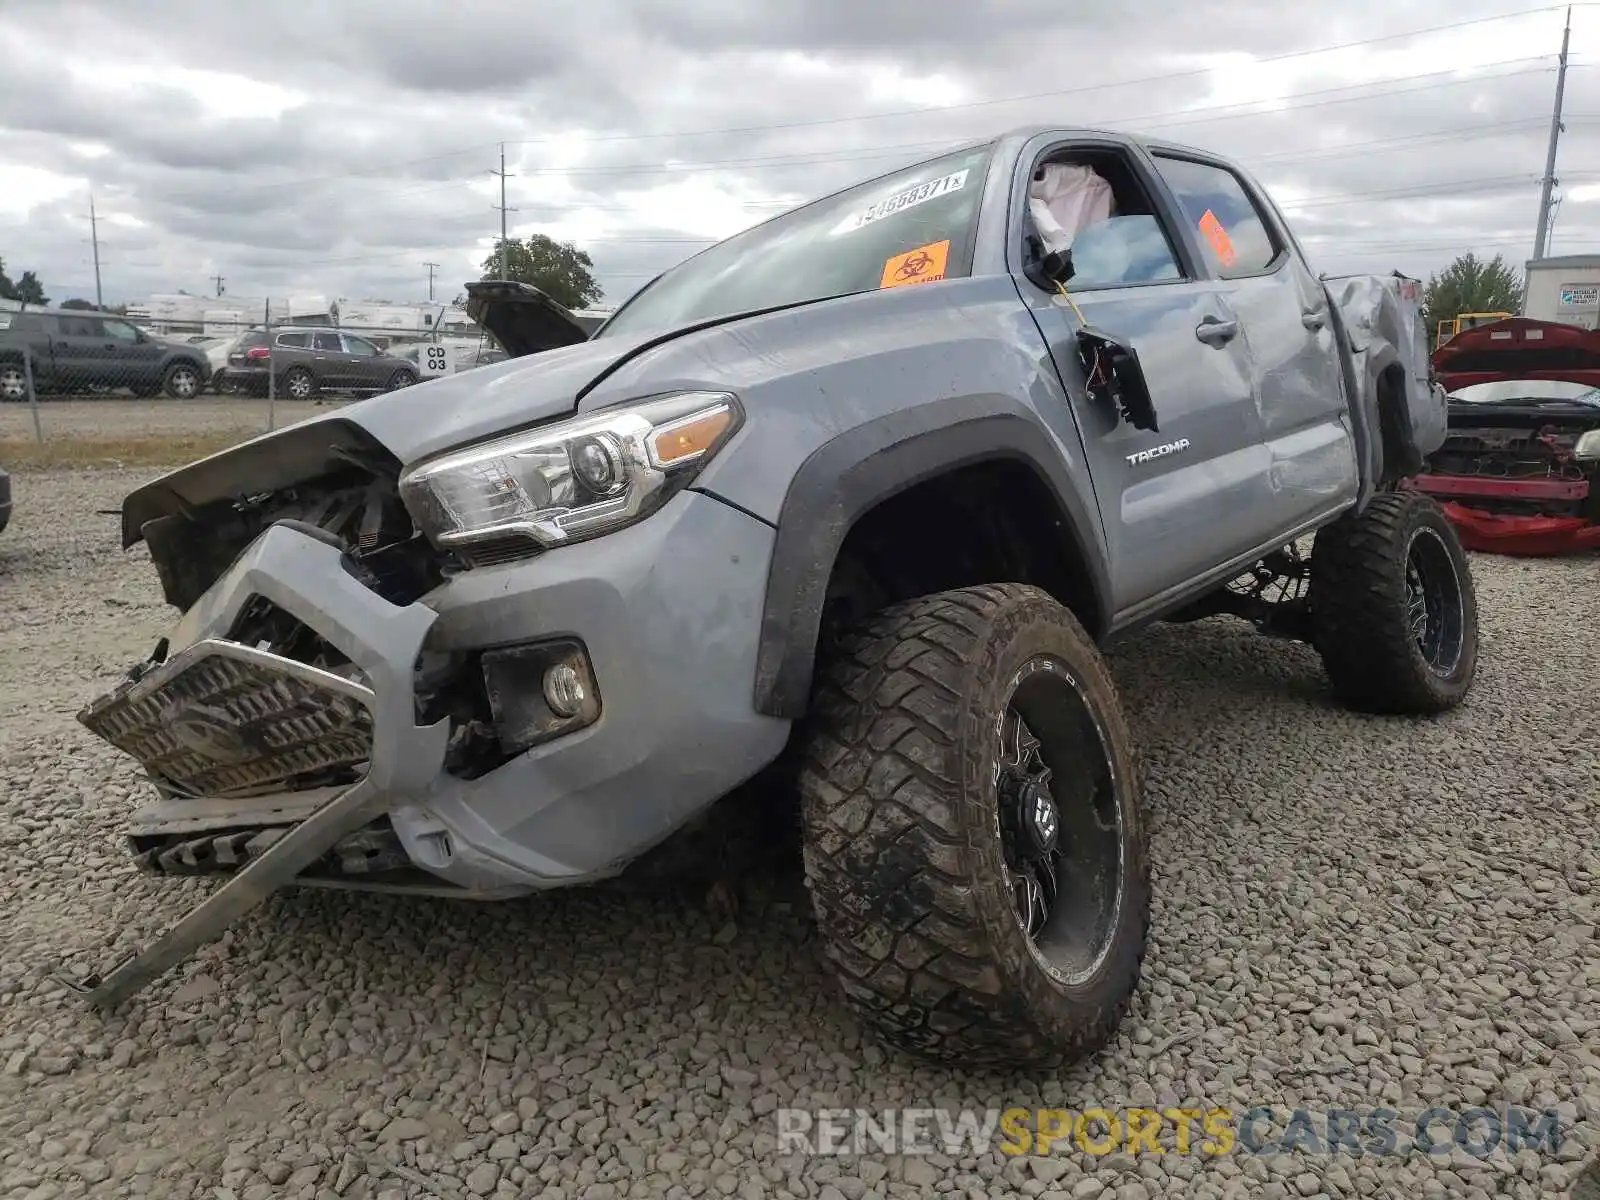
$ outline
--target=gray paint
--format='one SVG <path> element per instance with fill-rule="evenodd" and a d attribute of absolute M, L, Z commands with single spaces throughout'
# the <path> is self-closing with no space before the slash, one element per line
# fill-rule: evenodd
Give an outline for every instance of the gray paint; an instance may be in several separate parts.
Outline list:
<path fill-rule="evenodd" d="M 1107 581 L 1113 614 L 1099 633 L 1140 624 L 1217 585 L 1256 557 L 1369 498 L 1385 472 L 1375 380 L 1416 338 L 1382 283 L 1344 287 L 1331 299 L 1270 204 L 1286 252 L 1270 270 L 1246 279 L 1214 279 L 1141 142 L 1112 133 L 1026 129 L 1002 137 L 983 189 L 972 278 L 854 295 L 670 333 L 596 339 L 367 400 L 175 473 L 130 496 L 124 531 L 166 511 L 304 480 L 341 442 L 375 442 L 406 467 L 442 451 L 582 411 L 685 388 L 735 391 L 745 408 L 745 425 L 686 491 L 639 525 L 529 561 L 457 574 L 414 607 L 438 614 L 427 637 L 435 648 L 481 648 L 549 635 L 578 635 L 593 654 L 605 713 L 596 726 L 543 746 L 470 783 L 443 776 L 391 796 L 391 817 L 415 860 L 444 878 L 479 891 L 553 886 L 607 875 L 778 755 L 790 725 L 754 710 L 757 655 L 775 540 L 792 534 L 796 513 L 826 509 L 792 503 L 807 461 L 851 462 L 926 432 L 930 413 L 999 414 L 1026 430 L 1061 481 L 1062 513 Z M 1089 397 L 1071 345 L 1077 314 L 1021 275 L 1025 181 L 1040 154 L 1076 145 L 1117 148 L 1131 156 L 1159 212 L 1177 232 L 1185 281 L 1076 293 L 1084 318 L 1134 343 L 1150 381 L 1162 431 L 1135 431 Z M 363 630 L 381 629 L 389 606 L 322 561 L 323 555 L 254 564 L 184 618 L 182 638 L 217 629 L 251 585 L 380 664 L 392 679 L 409 678 L 410 663 L 377 651 Z M 1438 400 L 1411 368 L 1404 393 L 1404 429 L 1426 431 Z M 1195 337 L 1207 318 L 1238 319 L 1240 335 L 1217 346 Z M 1186 437 L 1189 450 L 1131 467 L 1127 454 Z M 446 859 L 432 833 L 449 832 L 453 851 Z"/>
<path fill-rule="evenodd" d="M 609 875 L 773 759 L 787 739 L 790 722 L 756 715 L 749 702 L 773 529 L 715 499 L 685 491 L 641 525 L 534 560 L 469 572 L 404 608 L 387 603 L 341 568 L 339 550 L 287 526 L 269 528 L 187 613 L 171 636 L 172 651 L 227 633 L 252 595 L 262 595 L 308 623 L 359 665 L 376 693 L 374 760 L 365 785 L 368 817 L 387 811 L 407 853 L 443 879 L 472 891 L 502 894 L 592 880 Z M 443 772 L 444 724 L 417 730 L 412 723 L 412 667 L 418 652 L 511 644 L 558 635 L 577 636 L 588 648 L 602 701 L 602 717 L 586 730 L 528 752 L 472 782 Z M 448 834 L 452 854 L 443 858 L 430 835 Z M 278 797 L 254 797 L 253 807 L 272 806 Z"/>
<path fill-rule="evenodd" d="M 440 614 L 429 644 L 437 648 L 482 647 L 566 634 L 583 640 L 591 657 L 603 710 L 596 725 L 534 749 L 475 781 L 440 776 L 420 801 L 390 814 L 406 849 L 429 865 L 426 833 L 449 829 L 455 850 L 453 862 L 429 868 L 463 887 L 551 887 L 610 875 L 778 756 L 791 723 L 756 714 L 750 700 L 773 529 L 717 500 L 686 491 L 640 525 L 530 561 L 468 572 L 422 600 Z"/>

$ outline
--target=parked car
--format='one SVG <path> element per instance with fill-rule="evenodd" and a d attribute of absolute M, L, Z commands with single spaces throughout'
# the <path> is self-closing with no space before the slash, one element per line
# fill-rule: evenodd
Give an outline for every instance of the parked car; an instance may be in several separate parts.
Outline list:
<path fill-rule="evenodd" d="M 1432 358 L 1437 378 L 1449 391 L 1448 436 L 1412 485 L 1440 500 L 1467 548 L 1517 555 L 1541 555 L 1600 548 L 1600 331 L 1515 316 L 1464 330 L 1436 349 Z"/>
<path fill-rule="evenodd" d="M 286 326 L 273 329 L 270 350 L 265 330 L 245 334 L 228 352 L 223 385 L 229 388 L 266 396 L 270 377 L 275 380 L 275 395 L 294 400 L 309 400 L 322 391 L 381 392 L 407 387 L 418 381 L 417 365 L 383 351 L 370 340 L 329 327 Z"/>
<path fill-rule="evenodd" d="M 211 387 L 219 394 L 224 394 L 232 389 L 226 378 L 228 356 L 246 335 L 241 333 L 231 336 L 210 340 L 204 347 L 211 375 Z"/>
<path fill-rule="evenodd" d="M 130 389 L 136 396 L 151 397 L 163 392 L 175 399 L 191 399 L 202 391 L 211 375 L 203 352 L 184 342 L 154 336 L 118 316 L 81 310 L 31 308 L 23 311 L 0 313 L 0 400 L 21 401 L 28 397 L 24 355 L 29 361 L 36 393 Z"/>
<path fill-rule="evenodd" d="M 1479 637 L 1472 572 L 1453 529 L 1431 497 L 1401 487 L 1444 436 L 1443 394 L 1429 386 L 1426 340 L 1389 277 L 1319 281 L 1272 198 L 1242 168 L 1212 153 L 1105 132 L 1028 127 L 884 175 L 749 228 L 667 271 L 620 308 L 593 337 L 360 403 L 245 443 L 138 488 L 123 503 L 123 541 L 145 543 L 181 624 L 80 720 L 145 766 L 161 798 L 132 816 L 131 850 L 148 871 L 234 875 L 149 950 L 85 983 L 96 1003 L 113 1004 L 291 881 L 501 897 L 611 877 L 715 811 L 773 807 L 797 826 L 820 939 L 849 1003 L 894 1046 L 958 1065 L 1053 1064 L 1091 1052 L 1111 1036 L 1139 977 L 1151 904 L 1149 847 L 1134 739 L 1098 646 L 1148 623 L 1226 612 L 1315 646 L 1338 700 L 1361 710 L 1434 715 L 1462 702 L 1474 680 Z M 1241 578 L 1282 583 L 1272 592 L 1230 587 Z M 519 340 L 484 320 L 513 356 Z"/>

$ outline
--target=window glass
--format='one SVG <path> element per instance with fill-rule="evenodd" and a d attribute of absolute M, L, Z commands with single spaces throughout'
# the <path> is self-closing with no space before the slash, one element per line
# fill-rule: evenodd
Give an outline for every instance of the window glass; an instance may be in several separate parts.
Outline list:
<path fill-rule="evenodd" d="M 991 146 L 985 145 L 902 170 L 801 207 L 721 242 L 659 276 L 615 314 L 601 336 L 665 329 L 742 313 L 864 292 L 965 276 L 970 270 L 968 246 L 976 219 Z"/>
<path fill-rule="evenodd" d="M 135 344 L 138 340 L 138 333 L 134 326 L 126 322 L 102 319 L 101 324 L 105 334 L 110 339 L 126 344 Z"/>
<path fill-rule="evenodd" d="M 79 337 L 90 338 L 100 336 L 100 322 L 96 319 L 84 317 L 61 317 L 61 335 L 67 337 Z"/>
<path fill-rule="evenodd" d="M 326 331 L 318 331 L 313 336 L 313 346 L 315 350 L 336 353 L 344 353 L 339 333 Z"/>
<path fill-rule="evenodd" d="M 1198 235 L 1199 242 L 1213 271 L 1225 278 L 1257 273 L 1268 269 L 1280 250 L 1270 230 L 1270 226 L 1233 172 L 1208 164 L 1156 155 L 1155 159 L 1158 169 L 1174 193 L 1187 220 Z"/>
<path fill-rule="evenodd" d="M 298 348 L 307 348 L 309 344 L 309 335 L 305 332 L 291 332 L 280 334 L 277 339 L 277 345 L 281 347 Z"/>
<path fill-rule="evenodd" d="M 1157 218 L 1150 215 L 1131 215 L 1110 218 L 1091 224 L 1077 234 L 1071 249 L 1074 273 L 1067 287 L 1072 291 L 1179 280 L 1183 274 Z"/>
<path fill-rule="evenodd" d="M 357 356 L 372 356 L 378 353 L 376 346 L 371 342 L 364 339 L 346 334 L 344 338 L 346 352 Z"/>

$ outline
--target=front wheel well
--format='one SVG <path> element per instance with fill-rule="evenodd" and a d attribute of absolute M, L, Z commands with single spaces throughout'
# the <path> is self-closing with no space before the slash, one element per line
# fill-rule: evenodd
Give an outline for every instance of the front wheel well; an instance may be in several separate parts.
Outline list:
<path fill-rule="evenodd" d="M 937 592 L 987 583 L 1028 583 L 1040 587 L 1070 609 L 1092 636 L 1104 629 L 1106 616 L 1096 593 L 1082 543 L 1047 485 L 1025 463 L 999 458 L 953 469 L 887 497 L 862 514 L 851 526 L 834 561 L 827 586 L 819 653 L 834 629 L 886 605 Z"/>

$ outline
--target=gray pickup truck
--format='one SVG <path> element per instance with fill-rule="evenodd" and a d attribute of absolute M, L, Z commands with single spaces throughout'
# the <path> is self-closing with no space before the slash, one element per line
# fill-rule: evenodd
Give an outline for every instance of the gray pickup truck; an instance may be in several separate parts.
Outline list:
<path fill-rule="evenodd" d="M 148 660 L 81 714 L 83 724 L 145 765 L 160 797 L 131 816 L 130 848 L 148 871 L 232 876 L 153 946 L 79 986 L 107 1005 L 159 974 L 275 888 L 294 882 L 497 898 L 613 877 L 702 817 L 715 803 L 791 805 L 822 942 L 852 1006 L 891 1044 L 960 1064 L 1057 1062 L 1093 1051 L 1112 1032 L 1138 979 L 1152 894 L 1136 750 L 1097 646 L 1150 622 L 1233 614 L 1316 646 L 1338 699 L 1361 710 L 1434 715 L 1462 701 L 1475 675 L 1475 590 L 1458 540 L 1433 500 L 1405 487 L 1446 425 L 1406 284 L 1378 277 L 1319 280 L 1270 197 L 1240 168 L 1211 154 L 1110 133 L 1028 127 L 827 196 L 728 239 L 654 279 L 590 338 L 338 409 L 193 464 L 134 491 L 122 507 L 125 543 L 145 542 L 179 622 Z"/>
<path fill-rule="evenodd" d="M 125 319 L 93 311 L 39 307 L 17 312 L 0 312 L 0 400 L 18 402 L 28 399 L 29 372 L 36 393 L 129 389 L 138 397 L 153 397 L 163 392 L 173 399 L 192 399 L 204 389 L 210 373 L 207 358 L 199 347 L 149 334 Z"/>

